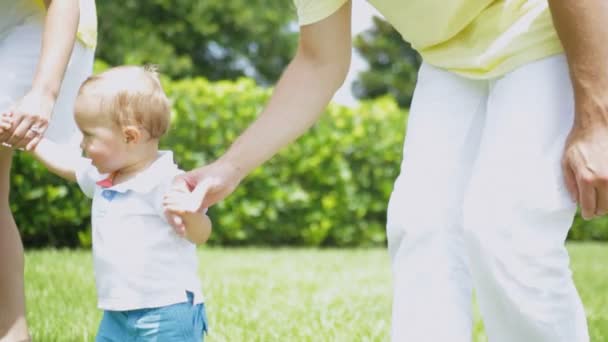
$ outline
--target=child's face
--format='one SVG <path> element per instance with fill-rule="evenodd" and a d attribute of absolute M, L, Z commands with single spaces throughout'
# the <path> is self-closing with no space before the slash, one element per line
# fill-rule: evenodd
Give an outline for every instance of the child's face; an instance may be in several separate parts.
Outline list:
<path fill-rule="evenodd" d="M 106 113 L 97 113 L 91 110 L 79 110 L 77 106 L 75 118 L 77 124 L 83 136 L 83 138 L 80 146 L 84 152 L 85 156 L 91 160 L 93 165 L 97 168 L 100 173 L 112 173 L 124 167 L 128 162 L 128 154 L 127 145 L 122 130 L 111 122 Z"/>

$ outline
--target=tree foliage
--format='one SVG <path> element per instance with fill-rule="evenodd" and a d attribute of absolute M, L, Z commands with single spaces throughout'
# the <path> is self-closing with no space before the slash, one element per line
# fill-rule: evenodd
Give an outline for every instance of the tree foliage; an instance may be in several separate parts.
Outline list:
<path fill-rule="evenodd" d="M 99 41 L 97 57 L 110 65 L 155 63 L 159 65 L 162 72 L 173 78 L 204 76 L 210 80 L 233 79 L 244 75 L 252 77 L 262 84 L 273 83 L 293 55 L 297 42 L 297 31 L 293 26 L 295 22 L 295 9 L 291 1 L 275 0 L 208 0 L 204 1 L 186 0 L 128 0 L 124 1 L 98 1 L 99 31 Z"/>
<path fill-rule="evenodd" d="M 401 36 L 389 23 L 378 17 L 373 17 L 374 26 L 357 36 L 354 41 L 354 45 L 357 51 L 369 64 L 369 69 L 361 73 L 353 85 L 353 92 L 358 99 L 368 99 L 390 94 L 395 98 L 401 107 L 409 107 L 414 89 L 418 69 L 421 63 L 421 57 Z"/>

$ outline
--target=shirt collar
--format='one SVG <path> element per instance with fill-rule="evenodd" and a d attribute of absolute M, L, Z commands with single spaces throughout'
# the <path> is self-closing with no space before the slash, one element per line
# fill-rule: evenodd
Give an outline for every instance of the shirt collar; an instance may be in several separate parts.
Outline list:
<path fill-rule="evenodd" d="M 167 178 L 175 176 L 175 172 L 178 168 L 173 159 L 173 153 L 170 151 L 159 151 L 156 160 L 148 167 L 130 179 L 120 184 L 112 185 L 111 181 L 112 175 L 104 175 L 101 181 L 97 182 L 98 185 L 108 190 L 111 190 L 123 193 L 130 191 L 141 193 L 148 193 L 157 186 L 167 180 Z"/>

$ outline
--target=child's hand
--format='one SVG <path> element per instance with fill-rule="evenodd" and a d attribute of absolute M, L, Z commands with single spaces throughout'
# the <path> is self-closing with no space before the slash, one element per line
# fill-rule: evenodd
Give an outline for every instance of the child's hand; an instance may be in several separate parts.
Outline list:
<path fill-rule="evenodd" d="M 13 121 L 11 115 L 8 113 L 4 113 L 0 114 L 0 135 L 11 130 Z"/>
<path fill-rule="evenodd" d="M 176 233 L 180 236 L 185 237 L 186 231 L 183 216 L 173 211 L 169 211 L 168 203 L 172 203 L 176 201 L 176 197 L 181 196 L 181 193 L 189 192 L 187 188 L 183 184 L 179 183 L 173 183 L 171 188 L 167 192 L 163 199 L 163 205 L 165 217 L 172 227 Z"/>
<path fill-rule="evenodd" d="M 13 123 L 12 116 L 10 113 L 3 113 L 1 114 L 0 115 L 0 137 L 4 136 L 6 132 L 6 134 L 11 131 Z M 9 147 L 13 147 L 4 141 L 2 140 L 1 140 L 0 143 L 2 146 Z"/>
<path fill-rule="evenodd" d="M 181 216 L 174 213 L 170 212 L 165 208 L 164 210 L 164 214 L 166 219 L 177 234 L 182 237 L 185 237 L 186 232 L 185 227 L 184 220 Z"/>
<path fill-rule="evenodd" d="M 180 215 L 188 213 L 194 213 L 198 211 L 208 189 L 207 187 L 202 186 L 198 186 L 191 192 L 184 189 L 173 188 L 165 195 L 163 205 L 167 211 Z"/>
<path fill-rule="evenodd" d="M 184 220 L 186 216 L 194 214 L 200 215 L 200 208 L 206 194 L 210 187 L 210 182 L 202 183 L 191 192 L 188 189 L 185 185 L 185 183 L 178 182 L 173 184 L 173 187 L 164 195 L 163 205 L 166 217 L 178 235 L 183 236 L 185 235 L 185 229 Z"/>

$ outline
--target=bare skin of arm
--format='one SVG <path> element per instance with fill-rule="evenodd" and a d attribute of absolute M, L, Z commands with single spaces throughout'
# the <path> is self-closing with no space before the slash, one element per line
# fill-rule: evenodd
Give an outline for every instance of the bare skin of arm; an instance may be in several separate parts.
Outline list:
<path fill-rule="evenodd" d="M 583 0 L 575 1 L 549 0 L 549 5 L 553 16 L 553 20 L 567 57 L 575 96 L 575 120 L 566 144 L 562 162 L 567 187 L 572 197 L 581 207 L 582 216 L 587 219 L 608 214 L 608 43 L 608 3 L 604 0 Z"/>
<path fill-rule="evenodd" d="M 280 150 L 306 132 L 318 119 L 338 88 L 343 84 L 350 65 L 352 44 L 351 35 L 351 2 L 349 1 L 331 15 L 318 22 L 300 27 L 299 46 L 294 57 L 282 75 L 267 106 L 259 116 L 236 140 L 225 154 L 215 162 L 187 173 L 178 180 L 186 182 L 190 190 L 194 189 L 203 179 L 210 185 L 201 207 L 208 207 L 229 195 L 247 174 L 270 158 Z"/>
<path fill-rule="evenodd" d="M 80 13 L 78 0 L 44 0 L 47 8 L 42 39 L 41 53 L 31 89 L 23 98 L 12 107 L 15 122 L 11 131 L 0 134 L 0 141 L 17 148 L 25 148 L 29 150 L 33 150 L 42 137 L 48 125 L 76 39 Z"/>

